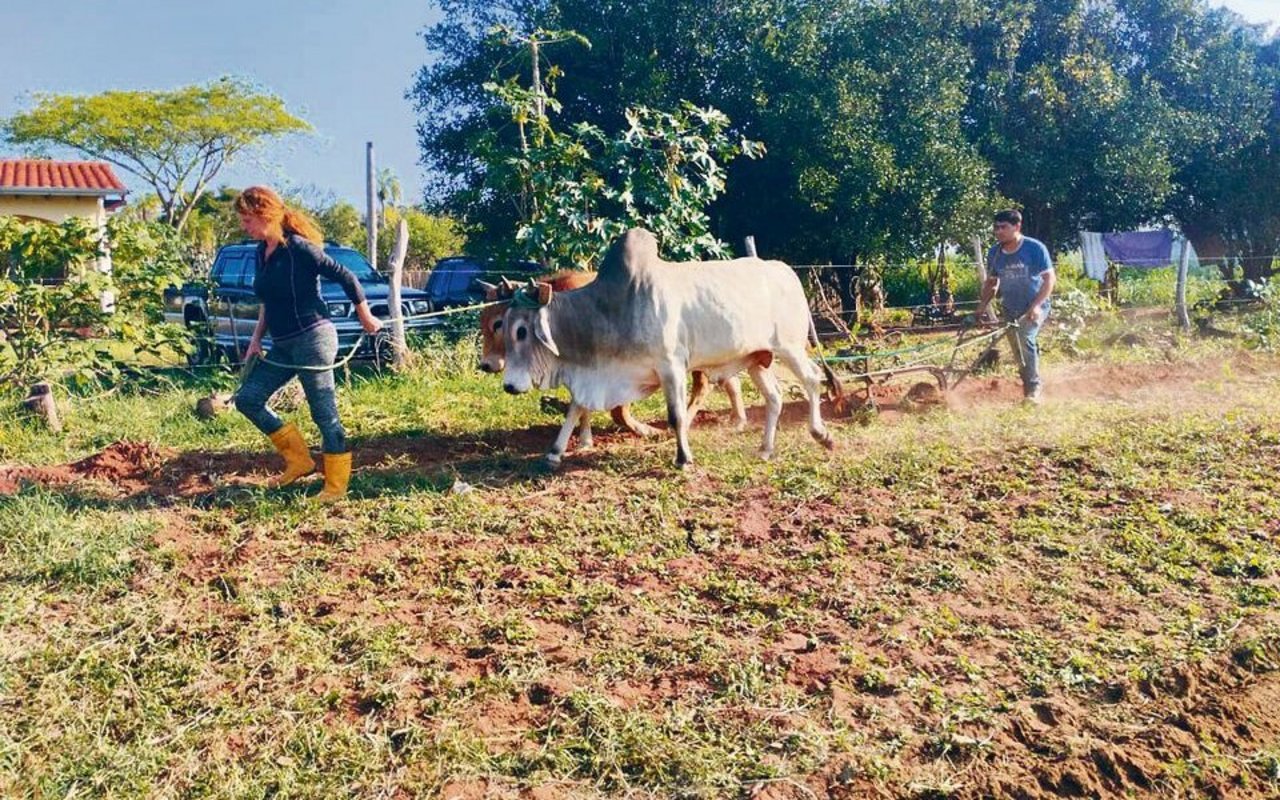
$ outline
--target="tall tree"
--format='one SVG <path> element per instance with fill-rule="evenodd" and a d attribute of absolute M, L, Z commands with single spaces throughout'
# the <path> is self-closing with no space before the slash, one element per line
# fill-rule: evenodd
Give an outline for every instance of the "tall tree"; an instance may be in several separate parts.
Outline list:
<path fill-rule="evenodd" d="M 1174 110 L 1159 85 L 1133 63 L 1133 42 L 1151 34 L 1146 16 L 1123 14 L 1123 3 L 1086 0 L 1042 0 L 1034 4 L 1004 0 L 971 35 L 978 66 L 971 87 L 971 136 L 994 167 L 998 189 L 1023 207 L 1026 232 L 1045 241 L 1053 251 L 1072 242 L 1080 228 L 1124 230 L 1156 218 L 1174 190 L 1173 176 L 1177 158 Z"/>
<path fill-rule="evenodd" d="M 1196 16 L 1164 23 L 1162 32 L 1172 46 L 1147 58 L 1148 68 L 1176 103 L 1181 123 L 1179 131 L 1183 154 L 1174 178 L 1177 186 L 1166 208 L 1203 257 L 1243 259 L 1244 277 L 1256 279 L 1272 275 L 1271 259 L 1280 249 L 1280 39 L 1265 40 L 1262 26 L 1252 26 L 1223 8 Z M 1161 8 L 1173 0 L 1146 0 L 1147 13 L 1158 19 L 1171 16 Z"/>
<path fill-rule="evenodd" d="M 498 24 L 515 30 L 572 29 L 587 37 L 592 48 L 564 47 L 555 52 L 557 96 L 564 117 L 612 130 L 631 104 L 670 109 L 678 99 L 718 108 L 733 120 L 735 134 L 764 142 L 770 154 L 760 161 L 738 160 L 728 170 L 728 192 L 709 209 L 714 230 L 727 240 L 754 233 L 765 252 L 798 261 L 889 259 L 932 252 L 941 241 L 966 239 L 997 201 L 1023 208 L 1029 231 L 1056 249 L 1073 245 L 1079 228 L 1123 229 L 1175 219 L 1197 238 L 1217 237 L 1240 253 L 1270 252 L 1269 175 L 1278 158 L 1269 138 L 1276 86 L 1266 54 L 1275 50 L 1230 13 L 1212 9 L 1207 0 L 535 0 L 494 4 L 477 0 L 445 0 L 445 20 L 425 34 L 434 58 L 410 93 L 418 104 L 423 162 L 442 178 L 428 188 L 430 200 L 496 232 L 516 229 L 515 199 L 486 191 L 479 144 L 518 139 L 516 122 L 478 87 L 529 76 L 530 61 L 489 33 Z"/>
<path fill-rule="evenodd" d="M 507 9 L 524 17 L 520 25 L 569 28 L 587 37 L 592 48 L 565 47 L 555 52 L 562 116 L 609 130 L 623 126 L 628 105 L 672 108 L 680 99 L 721 109 L 734 121 L 734 134 L 764 142 L 771 155 L 759 161 L 739 160 L 728 168 L 728 193 L 711 208 L 712 224 L 724 239 L 754 233 L 770 253 L 799 260 L 820 261 L 909 250 L 923 240 L 930 249 L 986 204 L 987 170 L 958 125 L 967 63 L 963 47 L 947 41 L 947 26 L 974 9 L 972 2 L 897 0 L 884 5 L 841 0 L 816 3 L 797 0 L 555 0 Z M 420 143 L 429 166 L 451 172 L 454 182 L 434 185 L 433 199 L 469 217 L 487 201 L 501 203 L 505 198 L 482 191 L 481 166 L 468 158 L 478 141 L 515 135 L 511 118 L 495 114 L 482 97 L 470 96 L 467 105 L 450 105 L 450 99 L 465 96 L 465 82 L 480 74 L 501 81 L 528 74 L 527 61 L 498 49 L 481 33 L 491 11 L 485 3 L 459 1 L 445 4 L 446 20 L 426 34 L 438 59 L 421 73 L 413 94 L 423 115 Z M 887 49 L 877 39 L 892 34 L 902 46 Z M 487 212 L 486 223 L 513 227 Z"/>
<path fill-rule="evenodd" d="M 385 167 L 378 170 L 376 178 L 376 192 L 379 205 L 379 218 L 385 218 L 387 206 L 395 207 L 402 201 L 403 197 L 401 184 L 399 179 L 391 168 Z"/>
<path fill-rule="evenodd" d="M 234 79 L 222 78 L 205 85 L 190 86 L 170 91 L 111 91 L 92 96 L 37 94 L 34 107 L 0 122 L 0 133 L 11 143 L 33 147 L 66 147 L 113 164 L 145 181 L 160 200 L 165 221 L 180 230 L 185 226 L 193 208 L 222 168 L 252 147 L 274 137 L 311 130 L 309 123 L 287 112 L 282 99 Z"/>

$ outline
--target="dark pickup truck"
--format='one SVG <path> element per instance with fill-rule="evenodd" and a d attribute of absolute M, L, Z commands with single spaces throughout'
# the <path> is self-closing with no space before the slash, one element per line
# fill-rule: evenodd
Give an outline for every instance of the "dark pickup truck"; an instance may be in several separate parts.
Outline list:
<path fill-rule="evenodd" d="M 215 258 L 207 284 L 195 283 L 166 290 L 164 297 L 166 320 L 197 332 L 196 347 L 190 359 L 193 364 L 212 363 L 223 357 L 237 364 L 254 331 L 259 316 L 259 301 L 253 290 L 256 246 L 253 242 L 223 246 Z M 385 320 L 392 316 L 388 307 L 389 281 L 372 267 L 359 251 L 326 242 L 324 249 L 329 256 L 352 272 L 360 282 L 374 315 Z M 328 305 L 330 316 L 338 332 L 341 357 L 359 340 L 362 330 L 351 303 L 337 284 L 321 278 L 321 296 Z M 430 297 L 421 290 L 402 287 L 400 315 L 405 317 L 434 311 Z M 421 332 L 442 324 L 438 317 L 405 321 L 406 333 Z M 373 358 L 390 349 L 377 347 L 374 338 L 366 336 L 357 357 Z M 270 348 L 269 334 L 263 341 L 264 348 Z"/>

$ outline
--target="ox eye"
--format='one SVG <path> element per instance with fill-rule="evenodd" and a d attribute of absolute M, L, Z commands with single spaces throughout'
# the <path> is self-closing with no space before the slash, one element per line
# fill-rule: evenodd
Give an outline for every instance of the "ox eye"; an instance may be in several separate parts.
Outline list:
<path fill-rule="evenodd" d="M 503 325 L 503 321 L 501 319 L 494 321 L 493 328 L 494 332 L 500 331 Z"/>
<path fill-rule="evenodd" d="M 527 330 L 523 327 L 519 327 L 516 332 L 516 337 L 517 341 L 523 342 L 527 337 Z"/>

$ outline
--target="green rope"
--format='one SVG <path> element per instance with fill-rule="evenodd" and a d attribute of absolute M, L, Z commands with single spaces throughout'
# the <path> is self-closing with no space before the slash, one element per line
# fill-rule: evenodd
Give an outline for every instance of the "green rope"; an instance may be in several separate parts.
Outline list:
<path fill-rule="evenodd" d="M 342 368 L 353 359 L 369 334 L 362 332 L 344 358 L 330 365 L 321 366 L 288 364 L 275 361 L 264 355 L 257 355 L 256 359 L 264 363 L 283 368 L 303 372 L 323 372 Z M 495 301 L 415 315 L 388 318 L 384 323 L 403 322 L 414 320 L 445 316 L 479 310 L 502 303 L 503 301 Z"/>

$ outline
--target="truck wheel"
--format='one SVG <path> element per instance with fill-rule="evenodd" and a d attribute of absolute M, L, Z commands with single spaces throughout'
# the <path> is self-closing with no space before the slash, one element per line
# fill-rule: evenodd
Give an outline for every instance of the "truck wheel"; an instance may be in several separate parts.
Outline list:
<path fill-rule="evenodd" d="M 187 321 L 187 327 L 192 336 L 193 349 L 187 355 L 188 365 L 192 367 L 203 366 L 216 363 L 219 352 L 209 332 L 207 323 L 203 320 L 193 319 Z"/>

